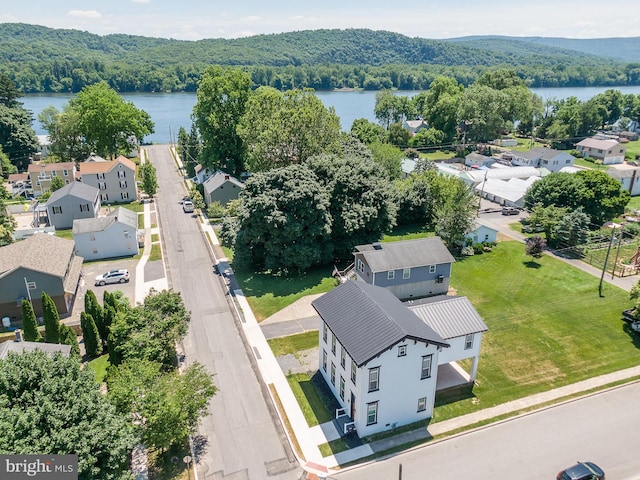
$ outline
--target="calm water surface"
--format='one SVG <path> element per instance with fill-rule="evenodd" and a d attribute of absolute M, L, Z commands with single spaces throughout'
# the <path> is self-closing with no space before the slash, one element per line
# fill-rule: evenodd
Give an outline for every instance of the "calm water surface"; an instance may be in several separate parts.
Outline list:
<path fill-rule="evenodd" d="M 191 114 L 196 101 L 196 93 L 133 93 L 121 95 L 125 100 L 133 102 L 137 107 L 149 113 L 155 125 L 155 133 L 145 137 L 145 141 L 155 143 L 168 143 L 175 140 L 180 126 L 190 132 L 191 124 Z M 350 130 L 354 119 L 363 118 L 374 121 L 375 91 L 340 91 L 324 92 L 320 91 L 315 94 L 328 107 L 333 107 L 340 118 L 342 130 Z M 640 94 L 640 86 L 620 87 L 545 88 L 530 89 L 544 100 L 554 98 L 560 99 L 575 96 L 580 100 L 585 101 L 610 88 L 618 90 L 625 94 Z M 73 95 L 69 94 L 39 94 L 25 96 L 20 99 L 26 108 L 36 116 L 45 108 L 52 105 L 61 111 Z M 34 128 L 37 134 L 46 134 L 37 118 L 34 123 Z M 415 96 L 419 91 L 398 91 L 396 95 L 407 96 Z"/>

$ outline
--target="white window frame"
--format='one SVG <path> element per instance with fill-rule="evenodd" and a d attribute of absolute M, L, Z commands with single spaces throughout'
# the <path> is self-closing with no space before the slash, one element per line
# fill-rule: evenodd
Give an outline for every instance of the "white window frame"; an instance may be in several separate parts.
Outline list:
<path fill-rule="evenodd" d="M 345 388 L 345 381 L 343 376 L 341 375 L 340 374 L 339 392 L 341 399 L 344 400 Z"/>
<path fill-rule="evenodd" d="M 52 208 L 52 212 L 54 215 L 57 214 L 62 214 L 62 206 L 53 206 Z"/>
<path fill-rule="evenodd" d="M 387 279 L 390 280 L 394 279 L 395 277 L 395 271 L 393 270 L 391 270 L 387 272 Z"/>
<path fill-rule="evenodd" d="M 326 323 L 323 323 L 323 340 L 326 345 L 327 342 L 327 338 L 328 328 Z"/>
<path fill-rule="evenodd" d="M 341 356 L 340 363 L 342 368 L 344 369 L 346 364 L 346 352 L 344 346 L 341 345 L 341 353 L 340 358 Z"/>
<path fill-rule="evenodd" d="M 332 334 L 331 351 L 333 355 L 336 355 L 336 345 L 337 345 L 335 333 L 333 336 Z"/>
<path fill-rule="evenodd" d="M 129 193 L 127 192 L 121 192 L 121 199 L 125 200 L 129 199 Z"/>
<path fill-rule="evenodd" d="M 422 397 L 418 399 L 417 413 L 418 412 L 426 411 L 427 403 L 427 397 Z"/>
<path fill-rule="evenodd" d="M 380 390 L 380 367 L 369 368 L 368 392 L 372 392 Z"/>
<path fill-rule="evenodd" d="M 423 379 L 430 378 L 432 373 L 432 364 L 433 356 L 434 355 L 431 354 L 423 356 L 422 355 L 421 373 L 421 377 L 419 378 Z"/>
<path fill-rule="evenodd" d="M 406 356 L 407 352 L 407 346 L 405 345 L 402 345 L 398 346 L 398 357 L 402 357 Z"/>
<path fill-rule="evenodd" d="M 356 365 L 354 360 L 352 358 L 351 363 L 351 380 L 354 385 L 356 385 L 357 371 Z"/>
<path fill-rule="evenodd" d="M 335 387 L 336 368 L 334 363 L 332 360 L 331 365 L 331 382 L 334 387 Z"/>
<path fill-rule="evenodd" d="M 377 424 L 378 416 L 378 401 L 373 402 L 367 403 L 367 426 Z"/>
<path fill-rule="evenodd" d="M 472 333 L 465 335 L 465 345 L 464 349 L 467 350 L 471 349 L 473 348 L 474 338 L 474 334 Z"/>
<path fill-rule="evenodd" d="M 405 279 L 410 279 L 411 269 L 409 268 L 404 268 L 403 271 L 402 278 Z"/>
<path fill-rule="evenodd" d="M 437 268 L 437 266 L 435 265 L 430 265 L 429 268 L 429 273 L 435 273 Z"/>
<path fill-rule="evenodd" d="M 323 364 L 323 369 L 326 373 L 327 371 L 327 353 L 324 349 L 323 352 L 323 358 L 322 356 Z"/>

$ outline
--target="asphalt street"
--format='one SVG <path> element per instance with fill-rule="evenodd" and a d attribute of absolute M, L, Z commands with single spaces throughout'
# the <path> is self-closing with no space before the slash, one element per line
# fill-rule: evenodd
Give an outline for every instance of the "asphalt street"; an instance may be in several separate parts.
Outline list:
<path fill-rule="evenodd" d="M 210 247 L 200 229 L 197 217 L 183 212 L 180 202 L 185 193 L 182 176 L 170 153 L 168 144 L 148 147 L 149 157 L 157 170 L 159 189 L 155 199 L 169 284 L 175 291 L 181 292 L 187 309 L 191 312 L 191 324 L 183 345 L 187 363 L 198 361 L 215 375 L 214 380 L 218 390 L 210 405 L 210 415 L 203 420 L 196 441 L 196 447 L 204 443 L 197 468 L 200 479 L 264 479 L 287 480 L 300 478 L 301 472 L 286 442 L 280 425 L 274 422 L 272 408 L 265 399 L 263 388 L 257 378 L 234 317 L 221 278 L 213 272 Z"/>

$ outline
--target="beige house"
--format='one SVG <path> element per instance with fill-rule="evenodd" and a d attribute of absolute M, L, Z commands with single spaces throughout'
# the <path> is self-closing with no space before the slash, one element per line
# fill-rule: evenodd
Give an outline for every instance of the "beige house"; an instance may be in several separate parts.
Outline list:
<path fill-rule="evenodd" d="M 626 154 L 626 147 L 615 140 L 611 139 L 602 139 L 593 137 L 591 138 L 587 138 L 576 144 L 576 149 L 582 153 L 584 157 L 589 157 L 601 160 L 603 164 L 619 164 L 623 162 Z"/>
<path fill-rule="evenodd" d="M 135 163 L 123 156 L 119 156 L 115 161 L 86 161 L 79 164 L 79 172 L 80 180 L 85 184 L 93 186 L 100 190 L 100 199 L 103 204 L 110 203 L 128 203 L 137 200 L 136 173 L 136 167 Z"/>
<path fill-rule="evenodd" d="M 28 165 L 28 178 L 31 185 L 34 197 L 39 197 L 51 190 L 51 181 L 54 177 L 59 176 L 68 184 L 75 181 L 77 171 L 74 162 L 63 162 L 61 163 L 33 163 Z"/>

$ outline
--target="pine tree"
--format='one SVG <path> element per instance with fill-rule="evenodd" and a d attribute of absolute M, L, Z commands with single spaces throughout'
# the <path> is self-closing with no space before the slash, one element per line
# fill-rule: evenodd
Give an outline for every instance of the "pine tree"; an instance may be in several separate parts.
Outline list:
<path fill-rule="evenodd" d="M 62 344 L 71 346 L 71 355 L 76 356 L 80 356 L 80 350 L 78 342 L 77 337 L 73 329 L 65 324 L 60 324 L 60 340 Z"/>
<path fill-rule="evenodd" d="M 49 295 L 42 291 L 42 305 L 45 328 L 45 343 L 60 343 L 59 338 L 60 323 L 59 316 L 55 303 Z"/>
<path fill-rule="evenodd" d="M 92 290 L 87 290 L 85 297 L 85 312 L 93 317 L 95 323 L 102 343 L 106 343 L 108 332 L 106 327 L 104 323 L 104 313 L 103 308 L 104 307 L 100 306 L 94 293 Z"/>
<path fill-rule="evenodd" d="M 98 330 L 91 315 L 90 315 L 85 312 L 81 312 L 81 329 L 82 329 L 86 353 L 88 357 L 93 358 L 98 357 L 102 352 L 102 347 L 100 341 Z"/>
<path fill-rule="evenodd" d="M 27 300 L 22 299 L 22 309 L 23 329 L 23 333 L 25 341 L 40 342 L 43 340 L 38 328 L 36 316 L 33 309 L 31 303 Z"/>
<path fill-rule="evenodd" d="M 106 290 L 104 290 L 103 297 L 103 308 L 107 308 L 107 305 L 111 306 L 117 313 L 118 310 L 117 302 L 115 296 L 115 295 Z"/>
<path fill-rule="evenodd" d="M 103 321 L 107 333 L 106 337 L 103 337 L 103 341 L 107 340 L 110 329 L 110 327 L 115 320 L 116 316 L 116 311 L 111 305 L 105 304 L 103 311 L 104 316 Z"/>

